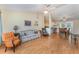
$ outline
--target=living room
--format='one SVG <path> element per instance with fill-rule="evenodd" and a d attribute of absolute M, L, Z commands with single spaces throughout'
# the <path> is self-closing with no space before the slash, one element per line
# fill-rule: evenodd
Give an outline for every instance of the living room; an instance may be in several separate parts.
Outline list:
<path fill-rule="evenodd" d="M 1 5 L 0 6 L 1 11 L 0 15 L 1 13 L 2 30 L 1 28 L 2 36 L 1 34 L 2 38 L 0 41 L 1 49 L 0 51 L 2 52 L 0 53 L 78 53 L 79 51 L 77 50 L 77 52 L 76 49 L 78 49 L 78 48 L 75 48 L 75 50 L 76 52 L 73 52 L 73 49 L 73 48 L 74 47 L 78 45 L 76 42 L 77 40 L 77 38 L 73 40 L 74 42 L 72 43 L 71 40 L 72 42 L 71 38 L 70 38 L 71 36 L 72 35 L 77 37 L 79 35 L 74 35 L 79 33 L 78 27 L 79 23 L 78 17 L 79 15 L 78 16 L 79 9 L 78 11 L 79 5 L 75 5 L 71 4 L 72 5 L 66 4 L 17 4 L 19 5 L 15 4 L 3 4 Z M 12 42 L 11 44 L 9 40 L 8 43 L 7 44 L 5 40 L 8 40 L 8 39 L 12 41 Z M 60 34 L 60 32 L 64 32 L 65 34 L 65 38 L 63 34 L 64 33 Z M 8 38 L 6 39 L 5 38 L 5 33 Z M 7 47 L 12 48 L 11 50 L 7 49 L 9 48 Z M 17 40 L 12 40 L 15 39 L 15 36 Z M 15 48 L 16 45 L 20 45 L 18 46 Z M 70 45 L 74 45 L 73 46 L 72 48 L 72 46 Z M 67 52 L 64 51 L 65 49 Z M 68 34 L 72 34 L 70 35 Z M 63 45 L 64 43 L 64 47 Z M 63 51 L 61 51 L 62 49 Z M 76 44 L 73 44 L 74 43 Z M 11 45 L 12 44 L 14 45 Z M 56 52 L 57 51 L 59 52 Z"/>

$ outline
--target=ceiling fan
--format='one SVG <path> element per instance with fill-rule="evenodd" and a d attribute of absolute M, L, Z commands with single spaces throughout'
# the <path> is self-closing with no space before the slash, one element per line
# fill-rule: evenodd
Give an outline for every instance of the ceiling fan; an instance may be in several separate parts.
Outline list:
<path fill-rule="evenodd" d="M 44 4 L 44 9 L 48 10 L 49 11 L 53 10 L 54 9 L 56 8 L 51 6 L 53 5 L 51 4 Z"/>
<path fill-rule="evenodd" d="M 43 6 L 44 12 L 45 10 L 50 12 L 54 11 L 58 8 L 66 5 L 67 4 L 44 4 Z"/>

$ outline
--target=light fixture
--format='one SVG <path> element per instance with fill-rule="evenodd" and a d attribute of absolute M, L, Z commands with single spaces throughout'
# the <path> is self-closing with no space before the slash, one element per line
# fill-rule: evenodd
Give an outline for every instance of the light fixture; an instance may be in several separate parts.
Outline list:
<path fill-rule="evenodd" d="M 48 12 L 49 11 L 44 11 L 44 14 L 47 14 Z"/>

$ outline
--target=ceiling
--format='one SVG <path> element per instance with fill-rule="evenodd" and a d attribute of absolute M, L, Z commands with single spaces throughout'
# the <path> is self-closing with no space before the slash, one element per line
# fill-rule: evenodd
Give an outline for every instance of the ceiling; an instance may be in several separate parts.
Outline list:
<path fill-rule="evenodd" d="M 42 13 L 46 10 L 49 9 L 50 11 L 55 12 L 55 16 L 53 12 L 52 14 L 53 15 L 52 18 L 55 18 L 56 16 L 56 19 L 63 18 L 61 17 L 65 16 L 75 19 L 73 18 L 78 19 L 79 19 L 79 4 L 3 4 L 1 5 L 0 4 L 0 8 L 2 6 L 3 7 L 7 9 L 8 10 L 19 11 L 23 11 L 34 12 L 38 12 Z"/>
<path fill-rule="evenodd" d="M 0 5 L 2 6 L 9 10 L 22 11 L 28 11 L 32 12 L 30 11 L 35 12 L 41 12 L 47 9 L 48 8 L 49 9 L 53 9 L 53 7 L 58 8 L 66 5 L 64 4 L 48 4 L 50 5 L 44 4 L 2 4 L 4 5 Z"/>

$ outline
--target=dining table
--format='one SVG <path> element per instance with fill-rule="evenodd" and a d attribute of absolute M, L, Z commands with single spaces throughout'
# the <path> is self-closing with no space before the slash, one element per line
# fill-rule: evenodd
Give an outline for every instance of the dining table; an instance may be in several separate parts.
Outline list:
<path fill-rule="evenodd" d="M 64 28 L 59 28 L 59 33 L 61 33 L 59 34 L 64 33 L 66 39 L 68 37 L 70 29 Z"/>

